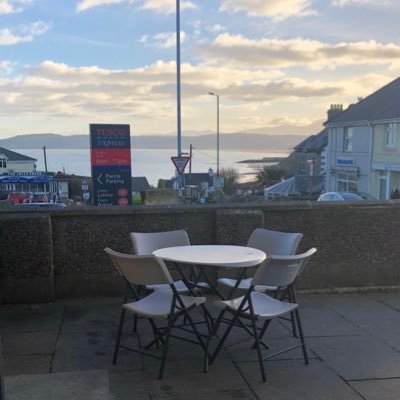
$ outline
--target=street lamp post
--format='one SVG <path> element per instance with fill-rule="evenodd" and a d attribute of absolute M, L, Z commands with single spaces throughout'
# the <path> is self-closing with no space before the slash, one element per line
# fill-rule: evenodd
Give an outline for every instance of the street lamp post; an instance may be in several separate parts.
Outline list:
<path fill-rule="evenodd" d="M 180 41 L 180 0 L 176 0 L 176 56 L 177 78 L 177 152 L 177 156 L 181 157 L 182 153 L 181 138 L 181 78 Z"/>
<path fill-rule="evenodd" d="M 209 95 L 215 96 L 217 100 L 217 178 L 219 181 L 219 174 L 220 176 L 219 169 L 219 163 L 220 165 L 219 158 L 219 138 L 220 134 L 219 129 L 220 128 L 219 125 L 220 125 L 219 120 L 220 119 L 219 116 L 220 112 L 219 111 L 219 94 L 217 94 L 213 92 L 209 92 Z"/>

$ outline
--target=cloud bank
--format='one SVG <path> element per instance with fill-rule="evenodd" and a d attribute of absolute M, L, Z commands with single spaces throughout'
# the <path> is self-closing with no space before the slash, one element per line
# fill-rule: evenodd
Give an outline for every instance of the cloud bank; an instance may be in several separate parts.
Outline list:
<path fill-rule="evenodd" d="M 235 12 L 244 11 L 251 15 L 269 17 L 279 21 L 293 16 L 300 17 L 310 15 L 314 15 L 315 11 L 311 9 L 311 0 L 284 0 L 286 1 L 278 0 L 222 0 L 222 3 L 220 7 L 220 11 L 230 11 Z"/>

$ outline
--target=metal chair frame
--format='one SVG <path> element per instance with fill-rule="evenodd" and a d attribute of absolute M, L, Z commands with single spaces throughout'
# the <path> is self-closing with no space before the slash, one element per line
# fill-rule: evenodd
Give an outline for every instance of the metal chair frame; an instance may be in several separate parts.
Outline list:
<path fill-rule="evenodd" d="M 248 339 L 254 338 L 253 348 L 257 349 L 257 354 L 261 372 L 262 380 L 266 382 L 266 376 L 263 361 L 294 349 L 301 347 L 303 352 L 303 357 L 306 364 L 308 364 L 308 356 L 301 322 L 298 308 L 298 304 L 294 301 L 296 298 L 293 284 L 299 271 L 302 270 L 312 255 L 316 252 L 316 248 L 311 248 L 306 253 L 290 256 L 281 256 L 278 261 L 271 263 L 271 259 L 266 260 L 257 270 L 249 288 L 242 298 L 236 299 L 238 302 L 241 299 L 239 306 L 234 304 L 235 299 L 226 301 L 220 302 L 223 308 L 219 315 L 213 328 L 212 334 L 207 342 L 207 354 L 209 349 L 211 338 L 217 335 L 221 322 L 227 322 L 223 315 L 227 312 L 233 315 L 228 322 L 228 326 L 220 339 L 213 353 L 209 358 L 205 358 L 205 370 L 208 370 L 208 363 L 212 364 L 223 346 L 225 341 L 233 327 L 242 319 L 250 320 L 251 332 Z M 295 346 L 290 347 L 263 358 L 261 348 L 262 340 L 272 319 L 279 318 L 290 313 L 293 317 L 291 322 L 298 331 L 300 344 Z M 256 314 L 253 303 L 253 296 L 258 299 L 259 305 L 264 301 L 267 307 L 270 304 L 279 305 L 280 309 L 269 314 Z M 274 298 L 256 290 L 257 285 L 266 285 L 266 282 L 272 282 L 277 288 L 276 293 L 276 297 L 286 296 L 289 301 L 284 301 Z M 261 329 L 257 325 L 257 321 L 264 321 Z M 281 292 L 282 296 L 278 296 Z"/>
<path fill-rule="evenodd" d="M 169 345 L 169 342 L 171 337 L 200 345 L 206 353 L 206 345 L 195 324 L 190 314 L 191 310 L 206 300 L 203 298 L 198 302 L 194 302 L 189 306 L 185 305 L 180 293 L 176 288 L 168 271 L 163 261 L 155 256 L 136 256 L 115 252 L 107 247 L 105 250 L 110 256 L 115 266 L 122 275 L 127 283 L 127 291 L 124 298 L 125 303 L 129 297 L 128 290 L 133 298 L 139 303 L 146 298 L 139 295 L 138 287 L 144 286 L 142 284 L 138 285 L 126 277 L 124 271 L 118 264 L 118 256 L 126 260 L 139 261 L 139 259 L 154 260 L 154 265 L 159 264 L 160 268 L 160 273 L 165 275 L 165 282 L 168 281 L 170 291 L 163 294 L 171 298 L 171 304 L 168 315 L 158 315 L 157 318 L 166 318 L 168 322 L 166 327 L 158 327 L 153 318 L 130 309 L 124 308 L 130 304 L 123 305 L 121 311 L 116 342 L 113 357 L 113 364 L 116 364 L 118 357 L 119 349 L 122 348 L 147 356 L 160 359 L 161 361 L 158 377 L 158 379 L 162 379 L 164 372 Z M 163 352 L 161 357 L 142 350 L 142 347 L 136 348 L 129 347 L 121 343 L 121 337 L 127 312 L 131 312 L 135 317 L 140 316 L 150 321 L 154 336 L 154 340 L 144 347 L 145 350 L 155 344 L 159 347 L 159 341 L 164 347 Z M 173 328 L 179 329 L 183 331 L 193 333 L 197 341 L 184 337 L 173 335 L 171 332 Z M 189 323 L 182 325 L 175 325 L 176 320 L 183 315 Z M 136 270 L 142 268 L 136 266 Z"/>

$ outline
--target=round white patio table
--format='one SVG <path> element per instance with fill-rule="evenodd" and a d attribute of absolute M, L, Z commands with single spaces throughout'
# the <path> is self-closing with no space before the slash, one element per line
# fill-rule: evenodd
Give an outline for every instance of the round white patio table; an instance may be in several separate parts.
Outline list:
<path fill-rule="evenodd" d="M 181 274 L 185 284 L 189 285 L 189 281 L 185 276 L 178 264 L 190 264 L 199 267 L 200 271 L 196 276 L 195 283 L 199 282 L 202 274 L 210 286 L 221 298 L 226 299 L 211 280 L 210 280 L 205 271 L 204 267 L 227 268 L 238 268 L 239 270 L 237 286 L 245 273 L 246 268 L 254 267 L 260 265 L 267 257 L 266 253 L 257 249 L 245 246 L 223 245 L 191 245 L 189 246 L 179 246 L 159 249 L 153 252 L 154 255 L 163 259 L 163 260 L 172 262 L 176 264 L 178 270 Z M 231 290 L 232 294 L 236 287 Z"/>
<path fill-rule="evenodd" d="M 232 268 L 245 268 L 257 266 L 263 262 L 267 257 L 266 253 L 257 249 L 245 246 L 221 245 L 191 245 L 189 246 L 178 246 L 159 249 L 153 252 L 153 254 L 165 260 L 181 263 L 191 264 Z"/>

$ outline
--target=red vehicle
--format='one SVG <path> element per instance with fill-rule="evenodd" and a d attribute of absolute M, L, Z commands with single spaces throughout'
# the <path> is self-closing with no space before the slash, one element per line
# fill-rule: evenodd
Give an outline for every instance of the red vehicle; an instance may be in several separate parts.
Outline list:
<path fill-rule="evenodd" d="M 30 200 L 30 198 L 29 194 L 22 192 L 12 192 L 8 194 L 7 200 L 13 203 L 22 203 L 26 202 Z"/>

